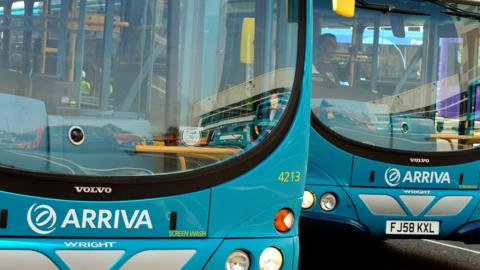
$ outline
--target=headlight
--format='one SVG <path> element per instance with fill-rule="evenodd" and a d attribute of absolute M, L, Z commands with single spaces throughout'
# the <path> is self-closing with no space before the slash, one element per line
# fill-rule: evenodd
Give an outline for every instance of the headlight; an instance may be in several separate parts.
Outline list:
<path fill-rule="evenodd" d="M 310 192 L 312 191 L 305 190 L 303 194 L 302 201 L 302 209 L 310 209 L 315 203 L 316 199 L 314 193 Z"/>
<path fill-rule="evenodd" d="M 337 196 L 331 193 L 326 193 L 324 194 L 323 194 L 320 200 L 320 205 L 322 209 L 322 210 L 327 211 L 327 212 L 332 211 L 336 208 L 337 204 Z"/>
<path fill-rule="evenodd" d="M 227 259 L 226 264 L 226 270 L 249 270 L 250 266 L 250 259 L 247 253 L 241 250 L 236 250 L 230 254 Z"/>
<path fill-rule="evenodd" d="M 260 270 L 278 270 L 282 267 L 283 263 L 283 256 L 280 250 L 276 248 L 272 247 L 269 247 L 264 250 L 261 254 L 259 264 L 260 262 Z"/>

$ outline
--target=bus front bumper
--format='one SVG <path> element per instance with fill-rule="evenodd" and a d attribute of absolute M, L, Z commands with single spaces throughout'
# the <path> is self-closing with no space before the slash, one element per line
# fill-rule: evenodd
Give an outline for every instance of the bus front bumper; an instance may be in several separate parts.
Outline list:
<path fill-rule="evenodd" d="M 464 225 L 460 227 L 453 233 L 451 235 L 449 238 L 456 241 L 461 241 L 467 244 L 480 244 L 480 221 L 475 221 Z"/>
<path fill-rule="evenodd" d="M 342 236 L 343 231 L 358 231 L 373 239 L 420 239 L 429 238 L 461 241 L 467 243 L 480 243 L 480 198 L 477 190 L 423 190 L 357 187 L 346 187 L 319 185 L 307 185 L 307 189 L 315 193 L 317 198 L 326 193 L 334 193 L 337 198 L 337 208 L 331 212 L 324 211 L 319 207 L 318 203 L 311 208 L 302 212 L 303 224 L 301 228 L 309 227 L 318 230 L 317 234 L 335 233 Z M 415 222 L 433 226 L 438 223 L 438 229 L 430 232 L 392 234 L 387 232 L 388 224 L 395 223 L 413 223 Z"/>
<path fill-rule="evenodd" d="M 226 260 L 231 253 L 236 250 L 246 251 L 250 259 L 251 270 L 259 270 L 259 259 L 265 248 L 274 247 L 281 251 L 283 258 L 283 265 L 282 269 L 287 270 L 297 269 L 298 265 L 299 247 L 298 237 L 287 237 L 285 238 L 259 238 L 237 239 L 113 239 L 60 239 L 0 238 L 0 269 L 29 270 L 33 269 L 52 270 L 80 270 L 87 269 L 106 270 L 169 269 L 196 270 L 200 269 L 211 270 L 225 269 Z"/>
<path fill-rule="evenodd" d="M 329 236 L 337 238 L 354 239 L 363 239 L 369 237 L 369 232 L 367 227 L 357 221 L 347 217 L 318 213 L 303 212 L 300 221 L 300 228 L 301 234 L 313 234 L 324 237 L 329 237 Z"/>

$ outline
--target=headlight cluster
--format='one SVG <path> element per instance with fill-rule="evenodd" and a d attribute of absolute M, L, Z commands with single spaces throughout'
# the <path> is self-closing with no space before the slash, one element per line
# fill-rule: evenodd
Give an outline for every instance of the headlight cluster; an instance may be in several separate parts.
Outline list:
<path fill-rule="evenodd" d="M 226 264 L 226 270 L 249 270 L 250 266 L 250 259 L 247 253 L 241 250 L 236 250 L 230 254 L 227 259 Z"/>
<path fill-rule="evenodd" d="M 262 253 L 260 257 L 260 270 L 278 270 L 282 267 L 283 263 L 283 256 L 280 250 L 276 248 L 272 247 L 270 247 L 265 249 Z"/>
<path fill-rule="evenodd" d="M 330 192 L 326 192 L 321 196 L 319 201 L 320 207 L 323 211 L 329 212 L 335 210 L 338 204 L 338 200 L 336 194 Z M 316 203 L 317 199 L 314 193 L 308 190 L 305 190 L 303 195 L 302 202 L 302 209 L 306 210 L 312 208 Z"/>
<path fill-rule="evenodd" d="M 306 190 L 305 190 L 303 194 L 302 201 L 302 209 L 308 209 L 312 208 L 315 204 L 316 202 L 316 198 L 314 193 L 310 191 Z"/>
<path fill-rule="evenodd" d="M 274 247 L 267 247 L 262 253 L 260 257 L 259 262 L 260 270 L 279 270 L 283 265 L 283 256 L 282 252 L 278 249 Z M 250 257 L 245 251 L 241 250 L 234 250 L 228 257 L 226 263 L 226 270 L 250 270 Z"/>
<path fill-rule="evenodd" d="M 337 199 L 336 195 L 326 192 L 328 193 L 323 194 L 321 198 L 320 199 L 320 205 L 322 209 L 323 210 L 327 212 L 333 211 L 336 208 L 337 204 Z"/>

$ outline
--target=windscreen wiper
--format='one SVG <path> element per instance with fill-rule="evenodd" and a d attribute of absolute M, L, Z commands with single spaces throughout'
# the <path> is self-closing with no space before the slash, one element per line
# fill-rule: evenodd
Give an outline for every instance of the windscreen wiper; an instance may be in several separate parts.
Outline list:
<path fill-rule="evenodd" d="M 442 13 L 449 15 L 455 16 L 472 19 L 479 20 L 480 20 L 480 14 L 463 10 L 454 6 L 450 4 L 447 4 L 437 0 L 426 0 L 424 1 L 430 2 L 434 4 L 444 8 L 448 10 L 449 11 L 443 11 Z"/>
<path fill-rule="evenodd" d="M 17 169 L 17 167 L 13 165 L 5 164 L 0 164 L 0 168 L 16 169 Z"/>
<path fill-rule="evenodd" d="M 386 4 L 384 4 L 370 3 L 365 0 L 357 0 L 356 3 L 357 1 L 356 7 L 364 9 L 380 11 L 384 13 L 396 13 L 414 15 L 428 16 L 431 14 L 427 13 L 414 10 L 404 9 L 398 8 L 392 5 Z"/>
<path fill-rule="evenodd" d="M 466 18 L 470 19 L 479 20 L 480 22 L 480 14 L 473 13 L 462 11 L 463 12 L 453 11 L 445 11 L 441 13 L 443 13 L 449 15 Z"/>

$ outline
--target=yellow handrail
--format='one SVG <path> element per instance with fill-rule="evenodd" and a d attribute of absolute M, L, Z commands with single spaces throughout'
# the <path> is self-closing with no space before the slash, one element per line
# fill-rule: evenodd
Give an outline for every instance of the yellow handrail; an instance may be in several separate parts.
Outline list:
<path fill-rule="evenodd" d="M 176 154 L 178 159 L 180 170 L 184 171 L 187 170 L 187 165 L 185 157 L 208 159 L 218 161 L 229 156 L 234 155 L 243 150 L 242 149 L 236 148 L 226 148 L 204 147 L 192 147 L 174 146 L 152 145 L 136 145 L 136 153 L 155 153 L 172 154 Z"/>
<path fill-rule="evenodd" d="M 176 154 L 188 156 L 189 154 L 196 155 L 200 154 L 201 155 L 215 155 L 226 156 L 233 155 L 242 150 L 238 148 L 224 148 L 202 147 L 194 147 L 172 146 L 162 146 L 140 145 L 136 145 L 136 152 L 153 153 L 163 153 Z"/>

